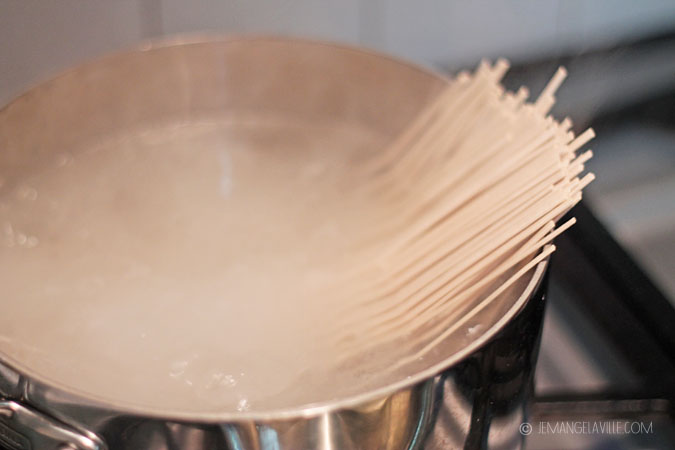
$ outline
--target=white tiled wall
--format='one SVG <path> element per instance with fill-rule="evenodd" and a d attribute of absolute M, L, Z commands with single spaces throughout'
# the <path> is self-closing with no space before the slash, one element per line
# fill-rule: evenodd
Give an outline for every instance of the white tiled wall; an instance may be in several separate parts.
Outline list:
<path fill-rule="evenodd" d="M 424 63 L 451 65 L 473 65 L 480 56 L 504 56 L 517 60 L 533 54 L 554 54 L 562 49 L 579 50 L 619 38 L 667 27 L 675 22 L 675 3 L 671 0 L 536 0 L 489 1 L 485 0 L 145 0 L 0 0 L 0 103 L 4 103 L 17 92 L 54 71 L 111 50 L 127 46 L 141 39 L 169 34 L 200 31 L 278 33 L 301 35 L 366 45 Z"/>

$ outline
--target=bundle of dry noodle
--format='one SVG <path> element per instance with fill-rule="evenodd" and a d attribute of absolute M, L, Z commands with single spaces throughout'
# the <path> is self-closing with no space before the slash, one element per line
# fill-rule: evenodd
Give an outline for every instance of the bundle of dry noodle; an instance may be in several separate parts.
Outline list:
<path fill-rule="evenodd" d="M 341 313 L 335 316 L 335 328 L 327 331 L 335 337 L 345 357 L 395 342 L 404 355 L 398 364 L 405 364 L 419 358 L 485 308 L 511 285 L 554 251 L 551 240 L 573 224 L 573 219 L 556 227 L 556 222 L 581 199 L 581 190 L 593 180 L 593 174 L 581 175 L 592 152 L 577 153 L 594 135 L 590 128 L 575 138 L 569 118 L 558 122 L 548 114 L 555 100 L 554 93 L 565 77 L 564 69 L 559 69 L 535 102 L 527 102 L 528 91 L 523 87 L 515 93 L 505 91 L 500 82 L 509 65 L 501 60 L 492 66 L 483 62 L 474 74 L 460 73 L 391 145 L 362 163 L 347 189 L 355 189 L 387 207 L 369 217 L 378 233 L 356 244 L 353 251 L 361 253 L 362 266 L 347 268 L 341 280 L 323 293 L 342 305 Z"/>

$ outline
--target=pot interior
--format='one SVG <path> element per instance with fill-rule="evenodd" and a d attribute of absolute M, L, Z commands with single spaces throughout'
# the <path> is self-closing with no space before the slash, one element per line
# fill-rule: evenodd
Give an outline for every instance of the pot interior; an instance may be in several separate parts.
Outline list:
<path fill-rule="evenodd" d="M 307 266 L 300 248 L 314 242 L 327 257 L 340 254 L 339 230 L 359 229 L 361 213 L 377 206 L 352 198 L 338 215 L 329 205 L 345 204 L 340 188 L 354 164 L 386 146 L 446 83 L 442 77 L 390 58 L 345 47 L 305 41 L 261 38 L 156 46 L 114 55 L 76 68 L 24 94 L 0 112 L 0 247 L 0 283 L 4 285 L 0 319 L 0 355 L 6 362 L 32 377 L 85 398 L 96 398 L 109 404 L 180 416 L 208 412 L 259 414 L 364 399 L 419 380 L 458 360 L 489 338 L 526 300 L 542 270 L 523 279 L 424 358 L 398 370 L 339 372 L 295 377 L 281 369 L 291 363 L 301 367 L 305 358 L 331 357 L 288 348 L 282 337 L 271 336 L 259 342 L 248 332 L 291 320 L 299 330 L 331 319 L 277 300 L 270 278 L 284 279 L 290 293 L 296 284 L 292 274 Z M 256 276 L 256 292 L 245 308 L 230 300 Z M 313 221 L 295 221 L 300 211 L 314 210 Z M 220 207 L 238 212 L 222 218 Z M 246 360 L 240 371 L 231 363 Z"/>

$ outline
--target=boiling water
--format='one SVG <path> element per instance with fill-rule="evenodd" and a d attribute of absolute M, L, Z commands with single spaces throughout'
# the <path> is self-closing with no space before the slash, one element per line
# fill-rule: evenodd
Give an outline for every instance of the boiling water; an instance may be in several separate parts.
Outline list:
<path fill-rule="evenodd" d="M 329 399 L 344 387 L 350 389 L 363 373 L 346 371 L 329 379 L 331 356 L 319 333 L 332 319 L 321 299 L 309 296 L 312 287 L 331 277 L 334 260 L 349 258 L 344 249 L 361 233 L 363 214 L 374 207 L 365 200 L 342 191 L 345 169 L 358 154 L 382 143 L 380 138 L 358 127 L 333 125 L 308 133 L 301 122 L 271 120 L 233 120 L 225 118 L 201 123 L 171 124 L 112 137 L 93 146 L 63 150 L 46 165 L 13 177 L 5 173 L 0 191 L 0 282 L 3 286 L 0 350 L 45 377 L 97 396 L 161 408 L 201 411 L 252 411 Z"/>

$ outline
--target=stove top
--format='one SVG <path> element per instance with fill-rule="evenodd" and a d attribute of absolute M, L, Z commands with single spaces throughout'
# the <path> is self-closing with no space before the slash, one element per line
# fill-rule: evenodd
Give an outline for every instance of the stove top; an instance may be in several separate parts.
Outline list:
<path fill-rule="evenodd" d="M 587 167 L 598 176 L 585 193 L 585 200 L 569 214 L 578 218 L 577 224 L 556 240 L 557 252 L 553 255 L 549 283 L 549 294 L 535 379 L 535 397 L 525 431 L 527 450 L 564 449 L 675 449 L 675 151 L 675 80 L 672 76 L 675 58 L 675 34 L 669 33 L 634 42 L 624 43 L 579 55 L 549 58 L 514 66 L 504 82 L 509 90 L 527 84 L 535 94 L 560 64 L 566 66 L 570 75 L 561 88 L 554 113 L 557 117 L 572 116 L 575 120 L 575 132 L 593 126 L 598 137 L 590 143 L 595 155 Z"/>
<path fill-rule="evenodd" d="M 570 213 L 578 218 L 577 226 L 556 242 L 558 249 L 552 261 L 547 309 L 535 381 L 535 399 L 530 414 L 531 433 L 526 440 L 528 449 L 578 449 L 601 448 L 624 449 L 675 447 L 675 424 L 673 420 L 675 384 L 675 310 L 672 304 L 656 287 L 634 261 L 612 237 L 586 206 L 582 204 Z"/>

